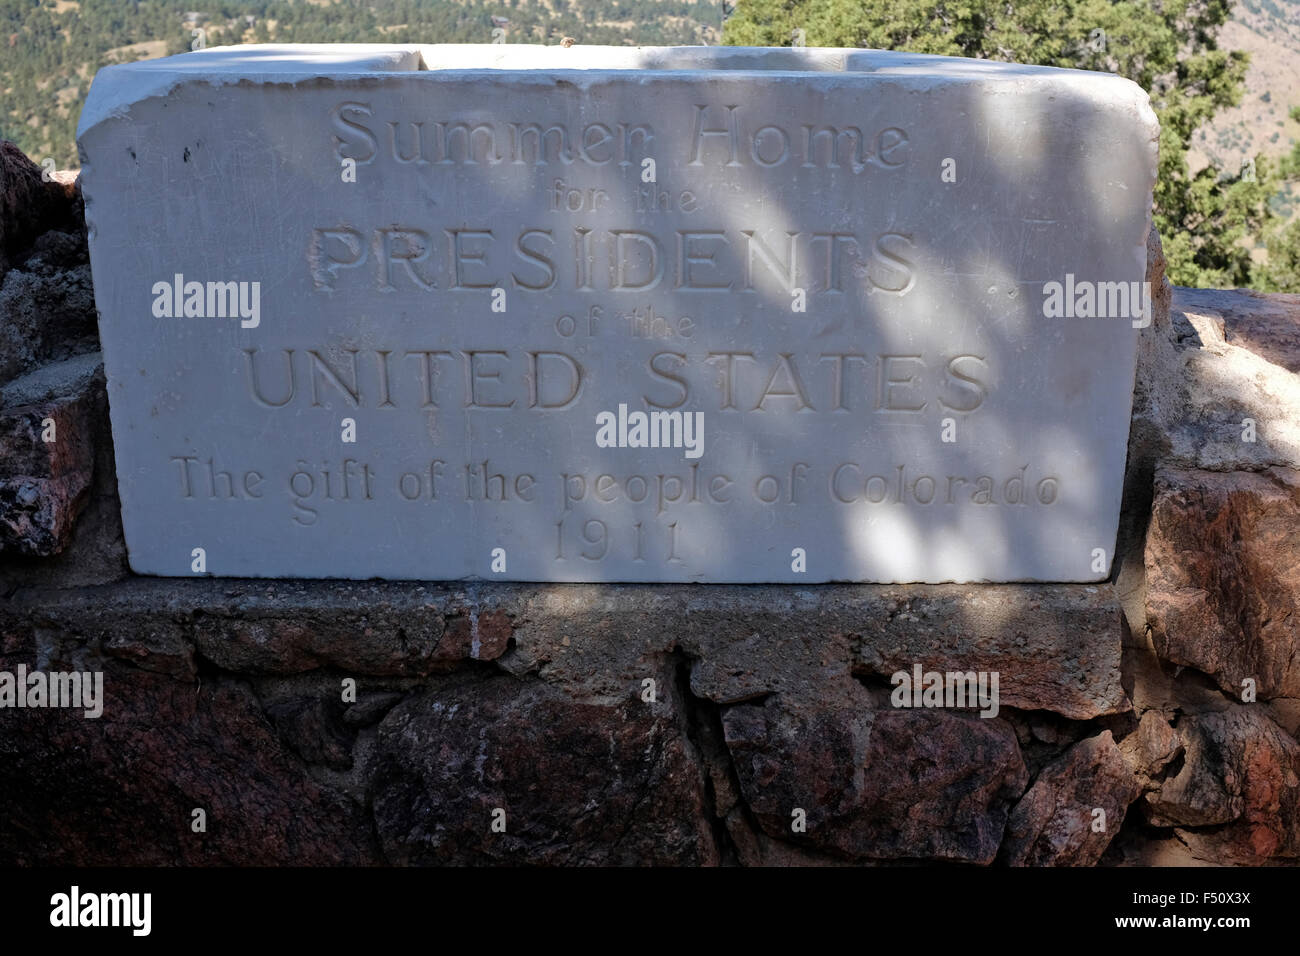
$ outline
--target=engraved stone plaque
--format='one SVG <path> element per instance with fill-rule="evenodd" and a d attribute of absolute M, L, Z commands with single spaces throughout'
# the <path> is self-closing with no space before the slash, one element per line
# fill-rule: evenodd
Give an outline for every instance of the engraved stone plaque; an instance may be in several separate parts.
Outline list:
<path fill-rule="evenodd" d="M 1139 331 L 1150 315 L 1143 281 L 1158 128 L 1144 92 L 1116 76 L 976 61 L 863 51 L 720 48 L 633 49 L 496 46 L 241 46 L 107 68 L 96 77 L 80 125 L 83 183 L 126 538 L 132 567 L 141 574 L 558 581 L 855 582 L 1096 581 L 1108 576 L 1115 546 Z"/>

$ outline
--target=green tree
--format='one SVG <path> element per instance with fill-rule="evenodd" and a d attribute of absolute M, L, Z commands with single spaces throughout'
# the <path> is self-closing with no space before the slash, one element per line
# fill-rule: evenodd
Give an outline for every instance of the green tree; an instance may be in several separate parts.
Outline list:
<path fill-rule="evenodd" d="M 1267 261 L 1256 270 L 1254 286 L 1264 291 L 1300 292 L 1300 216 L 1288 225 L 1275 230 L 1267 239 Z M 1291 152 L 1279 161 L 1278 175 L 1285 183 L 1300 184 L 1300 141 L 1293 143 Z M 1300 124 L 1300 105 L 1290 111 L 1291 118 Z"/>
<path fill-rule="evenodd" d="M 1268 282 L 1271 288 L 1289 283 L 1284 270 L 1265 280 L 1249 249 L 1267 235 L 1278 219 L 1267 202 L 1280 188 L 1279 178 L 1265 159 L 1256 156 L 1253 173 L 1205 168 L 1192 175 L 1187 159 L 1192 137 L 1221 107 L 1235 105 L 1241 100 L 1248 55 L 1217 49 L 1217 33 L 1230 14 L 1231 0 L 1163 0 L 1158 4 L 1119 0 L 872 0 L 743 0 L 724 28 L 725 43 L 744 45 L 789 45 L 794 30 L 803 29 L 807 45 L 901 50 L 1111 72 L 1130 78 L 1149 92 L 1161 123 L 1159 171 L 1154 193 L 1154 219 L 1162 238 L 1172 280 L 1182 285 L 1226 287 Z M 1300 245 L 1277 235 L 1268 241 L 1270 253 L 1299 255 Z"/>

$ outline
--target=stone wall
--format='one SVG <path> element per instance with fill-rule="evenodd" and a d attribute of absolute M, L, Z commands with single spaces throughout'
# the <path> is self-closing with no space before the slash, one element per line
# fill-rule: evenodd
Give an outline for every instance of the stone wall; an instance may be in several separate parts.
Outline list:
<path fill-rule="evenodd" d="M 103 670 L 106 702 L 99 720 L 68 709 L 0 709 L 0 863 L 371 864 L 881 864 L 924 861 L 991 865 L 1293 864 L 1300 855 L 1300 335 L 1300 297 L 1169 289 L 1156 237 L 1149 248 L 1157 315 L 1142 337 L 1119 554 L 1105 585 L 879 586 L 604 586 L 148 579 L 127 570 L 79 198 L 69 178 L 42 184 L 38 169 L 7 143 L 0 151 L 0 669 Z M 921 664 L 924 670 L 999 671 L 1001 708 L 989 719 L 972 710 L 894 708 L 889 675 Z M 195 833 L 193 810 L 204 809 L 207 830 Z M 58 441 L 40 440 L 52 418 Z"/>

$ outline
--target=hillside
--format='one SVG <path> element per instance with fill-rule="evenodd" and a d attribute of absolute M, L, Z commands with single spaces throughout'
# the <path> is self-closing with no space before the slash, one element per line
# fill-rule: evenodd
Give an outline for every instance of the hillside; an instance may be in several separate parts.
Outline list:
<path fill-rule="evenodd" d="M 719 4 L 705 0 L 372 0 L 364 5 L 326 0 L 227 0 L 199 4 L 197 0 L 0 0 L 0 139 L 10 139 L 37 160 L 52 158 L 60 169 L 76 167 L 75 131 L 77 118 L 91 79 L 100 67 L 114 63 L 185 52 L 196 41 L 194 30 L 204 31 L 200 39 L 208 46 L 246 42 L 388 42 L 393 43 L 492 42 L 494 28 L 504 29 L 507 43 L 556 43 L 568 35 L 590 44 L 683 45 L 717 42 L 721 17 Z"/>
<path fill-rule="evenodd" d="M 1300 0 L 1239 0 L 1220 37 L 1221 48 L 1243 50 L 1252 56 L 1246 79 L 1246 91 L 1239 106 L 1222 111 L 1196 138 L 1189 159 L 1193 171 L 1208 164 L 1235 175 L 1246 159 L 1259 153 L 1275 158 L 1289 151 L 1291 143 L 1300 138 L 1300 125 L 1289 118 L 1289 109 L 1300 104 Z M 1300 216 L 1295 186 L 1281 204 L 1281 211 L 1290 218 Z"/>

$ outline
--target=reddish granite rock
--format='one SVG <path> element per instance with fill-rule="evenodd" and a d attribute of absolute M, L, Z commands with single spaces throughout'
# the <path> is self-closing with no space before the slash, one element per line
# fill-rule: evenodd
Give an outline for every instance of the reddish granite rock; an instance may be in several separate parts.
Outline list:
<path fill-rule="evenodd" d="M 60 553 L 69 539 L 73 525 L 87 498 L 93 479 L 94 453 L 90 436 L 93 401 L 86 393 L 0 410 L 0 550 L 41 557 Z M 54 441 L 43 440 L 52 434 Z"/>
<path fill-rule="evenodd" d="M 1229 344 L 1247 349 L 1264 359 L 1293 373 L 1300 373 L 1300 295 L 1258 293 L 1250 290 L 1213 290 L 1179 289 L 1179 306 L 1216 316 L 1225 341 Z"/>
<path fill-rule="evenodd" d="M 284 742 L 307 763 L 326 765 L 335 769 L 349 769 L 353 763 L 351 751 L 352 741 L 343 724 L 344 706 L 341 702 L 341 694 L 335 694 L 331 697 L 317 694 L 309 696 L 296 696 L 273 701 L 266 705 L 266 711 Z"/>
<path fill-rule="evenodd" d="M 1168 311 L 1156 309 L 1153 324 L 1140 333 L 1128 467 L 1129 477 L 1145 477 L 1157 465 L 1199 468 L 1211 471 L 1258 470 L 1272 466 L 1300 467 L 1300 377 L 1293 371 L 1298 353 L 1289 327 L 1296 313 L 1295 296 L 1267 295 L 1242 291 L 1226 292 L 1176 288 Z M 1254 425 L 1254 441 L 1249 440 L 1248 421 Z"/>
<path fill-rule="evenodd" d="M 318 865 L 374 862 L 373 846 L 363 808 L 314 783 L 304 763 L 283 747 L 246 684 L 228 680 L 192 684 L 111 662 L 105 671 L 103 716 L 87 720 L 78 709 L 5 710 L 0 754 L 0 862 L 52 865 Z M 207 832 L 196 833 L 191 829 L 193 809 L 206 811 Z M 20 662 L 32 667 L 35 661 L 11 656 L 0 658 L 0 669 L 14 671 Z"/>
<path fill-rule="evenodd" d="M 10 142 L 0 140 L 0 385 L 34 370 L 42 364 L 98 349 L 96 316 L 86 244 L 83 206 L 77 181 L 59 173 L 43 182 L 41 168 L 29 160 Z"/>
<path fill-rule="evenodd" d="M 719 858 L 705 805 L 703 769 L 668 700 L 648 705 L 635 696 L 621 700 L 578 698 L 545 683 L 500 676 L 484 679 L 470 675 L 395 706 L 379 726 L 375 774 L 372 785 L 375 826 L 387 861 L 404 864 L 714 864 Z M 494 818 L 502 821 L 505 830 L 493 830 Z"/>
<path fill-rule="evenodd" d="M 96 315 L 89 262 L 85 259 L 85 245 L 79 241 L 71 246 L 79 254 L 76 261 L 47 262 L 44 256 L 34 256 L 22 266 L 11 269 L 0 282 L 0 385 L 36 370 L 45 363 L 61 361 L 82 354 L 98 350 Z M 56 247 L 65 244 L 52 239 L 65 234 L 47 233 L 42 244 L 54 256 Z"/>
<path fill-rule="evenodd" d="M 1121 754 L 1109 730 L 1072 746 L 1064 755 L 1044 769 L 1010 815 L 1003 850 L 1004 861 L 1013 866 L 1094 866 L 1120 828 L 1129 806 L 1139 795 L 1142 787 Z"/>
<path fill-rule="evenodd" d="M 1233 705 L 1227 711 L 1184 717 L 1176 727 L 1186 746 L 1185 760 L 1179 772 L 1146 798 L 1148 820 L 1155 826 L 1178 826 L 1178 835 L 1199 858 L 1222 863 L 1253 865 L 1274 859 L 1300 857 L 1300 745 L 1271 721 L 1259 705 Z"/>
<path fill-rule="evenodd" d="M 41 233 L 67 224 L 78 212 L 73 208 L 80 194 L 75 177 L 57 173 L 46 181 L 41 167 L 32 161 L 12 142 L 0 139 L 0 279 L 8 267 L 8 257 L 24 249 Z"/>
<path fill-rule="evenodd" d="M 1176 758 L 1184 753 L 1181 738 L 1161 713 L 1151 710 L 1143 714 L 1138 727 L 1119 743 L 1119 749 L 1126 762 L 1144 789 L 1151 789 L 1159 785 L 1157 781 Z"/>
<path fill-rule="evenodd" d="M 1164 467 L 1156 473 L 1154 501 L 1146 548 L 1147 618 L 1159 656 L 1178 664 L 1194 667 L 1211 676 L 1226 693 L 1240 700 L 1245 678 L 1254 679 L 1258 698 L 1300 697 L 1300 471 L 1273 467 L 1261 473 L 1240 472 L 1218 473 Z"/>
<path fill-rule="evenodd" d="M 725 709 L 722 722 L 745 802 L 764 832 L 774 838 L 850 858 L 947 860 L 987 864 L 996 856 L 1010 804 L 1023 791 L 1028 779 L 1013 729 L 1004 721 L 937 710 L 876 710 L 828 705 L 788 710 L 777 695 L 760 704 L 742 704 Z M 803 811 L 807 832 L 792 830 L 797 811 Z"/>

